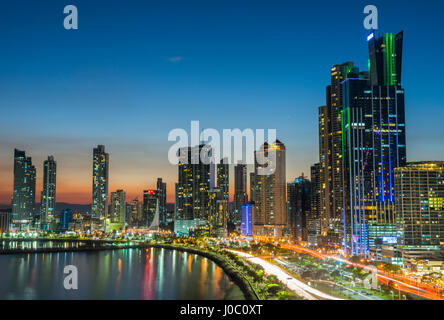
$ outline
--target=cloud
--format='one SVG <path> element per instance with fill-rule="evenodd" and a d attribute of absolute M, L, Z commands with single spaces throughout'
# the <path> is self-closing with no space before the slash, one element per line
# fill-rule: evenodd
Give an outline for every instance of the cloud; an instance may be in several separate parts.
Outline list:
<path fill-rule="evenodd" d="M 177 63 L 183 60 L 184 60 L 184 58 L 179 56 L 175 56 L 177 57 L 171 57 L 167 58 L 167 61 L 173 63 Z"/>

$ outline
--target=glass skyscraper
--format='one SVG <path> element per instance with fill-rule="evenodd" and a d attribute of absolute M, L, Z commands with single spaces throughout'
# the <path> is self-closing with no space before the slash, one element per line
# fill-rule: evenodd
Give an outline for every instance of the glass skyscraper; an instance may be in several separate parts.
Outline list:
<path fill-rule="evenodd" d="M 342 118 L 343 198 L 342 220 L 344 228 L 344 250 L 350 254 L 370 254 L 370 248 L 377 257 L 383 244 L 396 244 L 398 233 L 395 211 L 395 193 L 393 173 L 395 168 L 405 165 L 406 157 L 404 91 L 401 85 L 401 68 L 403 32 L 396 35 L 388 34 L 377 37 L 372 33 L 369 37 L 369 73 L 353 71 L 342 83 Z"/>
<path fill-rule="evenodd" d="M 12 203 L 12 222 L 19 225 L 24 224 L 29 224 L 35 217 L 35 197 L 36 175 L 36 170 L 32 162 L 31 157 L 26 157 L 25 151 L 21 151 L 15 148 L 14 153 L 14 187 Z"/>
<path fill-rule="evenodd" d="M 394 181 L 397 194 L 395 198 L 397 217 L 402 233 L 399 244 L 399 248 L 402 254 L 404 263 L 411 259 L 418 260 L 438 260 L 442 261 L 444 258 L 443 248 L 444 244 L 444 161 L 431 161 L 429 162 L 417 162 L 409 163 L 402 167 L 396 168 L 394 172 Z"/>
<path fill-rule="evenodd" d="M 211 166 L 210 162 L 202 161 L 201 155 L 206 154 L 208 161 L 212 156 L 212 152 L 210 147 L 203 145 L 181 148 L 179 151 L 178 176 L 178 182 L 176 185 L 176 208 L 174 225 L 174 229 L 176 233 L 188 234 L 189 230 L 208 223 L 208 196 L 211 189 Z"/>
<path fill-rule="evenodd" d="M 104 219 L 108 218 L 108 200 L 109 166 L 109 155 L 105 151 L 105 146 L 99 144 L 98 147 L 93 149 L 93 166 L 92 201 L 92 217 L 98 219 Z"/>
<path fill-rule="evenodd" d="M 47 223 L 54 221 L 55 208 L 56 202 L 56 176 L 57 164 L 53 156 L 48 156 L 48 159 L 44 161 L 43 168 L 43 187 L 41 195 L 40 220 L 42 229 L 46 230 L 47 226 Z"/>

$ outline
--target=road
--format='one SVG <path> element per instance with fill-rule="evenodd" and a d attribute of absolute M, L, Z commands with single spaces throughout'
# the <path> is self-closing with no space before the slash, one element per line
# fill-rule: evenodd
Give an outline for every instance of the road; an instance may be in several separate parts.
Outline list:
<path fill-rule="evenodd" d="M 226 250 L 236 254 L 254 263 L 262 266 L 267 274 L 270 274 L 275 276 L 290 289 L 294 291 L 298 295 L 306 299 L 311 300 L 320 300 L 324 299 L 331 300 L 344 300 L 339 298 L 326 294 L 318 290 L 313 288 L 298 280 L 282 270 L 281 268 L 270 263 L 258 257 L 256 257 L 250 254 L 233 250 Z"/>
<path fill-rule="evenodd" d="M 423 284 L 417 284 L 412 280 L 400 275 L 396 275 L 392 274 L 380 269 L 377 269 L 377 276 L 379 281 L 386 284 L 392 284 L 393 287 L 398 290 L 416 295 L 427 299 L 438 300 L 444 300 L 444 297 L 438 295 L 433 287 Z M 302 253 L 306 253 L 316 257 L 323 260 L 328 259 L 332 259 L 359 268 L 367 269 L 369 267 L 366 265 L 352 262 L 335 256 L 322 254 L 317 251 L 305 248 L 301 246 L 297 245 L 286 245 L 282 244 L 281 248 L 290 250 Z"/>

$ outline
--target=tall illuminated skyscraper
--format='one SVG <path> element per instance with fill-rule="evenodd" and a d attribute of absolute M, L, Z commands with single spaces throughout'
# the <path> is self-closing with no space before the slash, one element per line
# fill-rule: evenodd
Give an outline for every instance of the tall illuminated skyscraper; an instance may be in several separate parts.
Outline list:
<path fill-rule="evenodd" d="M 21 226 L 23 224 L 29 224 L 35 217 L 35 194 L 36 170 L 32 163 L 31 157 L 26 157 L 25 151 L 21 151 L 16 149 L 14 151 L 14 187 L 12 203 L 12 222 Z"/>
<path fill-rule="evenodd" d="M 56 200 L 56 174 L 57 164 L 53 156 L 48 156 L 48 159 L 44 161 L 43 168 L 43 188 L 41 194 L 41 204 L 40 215 L 41 225 L 42 229 L 45 229 L 47 223 L 53 221 L 54 219 Z"/>
<path fill-rule="evenodd" d="M 117 190 L 116 192 L 112 192 L 111 195 L 111 222 L 116 223 L 122 224 L 122 227 L 125 221 L 126 209 L 126 195 L 125 191 L 121 190 Z"/>
<path fill-rule="evenodd" d="M 187 234 L 189 230 L 208 223 L 208 218 L 209 210 L 207 205 L 208 201 L 209 190 L 211 190 L 211 167 L 210 162 L 203 161 L 201 155 L 205 155 L 208 160 L 212 157 L 212 149 L 204 145 L 198 145 L 200 146 L 186 147 L 179 150 L 178 177 L 178 182 L 176 186 L 176 214 L 174 224 L 174 229 L 176 233 Z"/>
<path fill-rule="evenodd" d="M 343 107 L 341 111 L 343 138 L 343 198 L 344 250 L 350 254 L 361 255 L 371 254 L 377 258 L 381 258 L 382 245 L 396 245 L 398 233 L 396 222 L 395 206 L 394 169 L 406 164 L 406 155 L 404 91 L 401 85 L 401 68 L 403 33 L 401 32 L 395 36 L 391 34 L 385 34 L 378 38 L 373 33 L 369 37 L 369 77 L 367 72 L 356 73 L 342 82 Z"/>
<path fill-rule="evenodd" d="M 261 236 L 282 237 L 287 226 L 286 184 L 286 153 L 284 144 L 277 140 L 270 145 L 266 141 L 255 154 L 254 208 L 253 213 L 253 224 L 252 229 L 253 235 Z M 268 158 L 270 152 L 275 152 L 275 164 L 269 160 L 262 164 L 258 160 L 261 154 Z M 270 165 L 275 168 L 274 172 L 270 174 L 260 174 L 263 169 L 268 168 Z"/>
<path fill-rule="evenodd" d="M 99 144 L 98 147 L 93 149 L 93 170 L 92 193 L 92 217 L 97 218 L 104 219 L 108 217 L 108 195 L 109 173 L 109 154 L 105 152 L 105 146 Z"/>
<path fill-rule="evenodd" d="M 167 200 L 166 202 L 167 192 L 167 187 L 166 183 L 162 181 L 162 178 L 158 178 L 157 181 L 157 189 L 156 189 L 159 200 L 159 221 L 162 226 L 166 223 L 166 208 Z"/>
<path fill-rule="evenodd" d="M 331 69 L 331 84 L 327 89 L 327 106 L 326 111 L 330 111 L 330 133 L 331 139 L 329 148 L 331 148 L 329 159 L 326 168 L 330 175 L 327 179 L 331 179 L 331 197 L 330 222 L 331 228 L 330 233 L 336 233 L 339 240 L 339 235 L 343 204 L 343 166 L 342 139 L 343 135 L 342 128 L 342 117 L 343 101 L 342 82 L 356 74 L 357 70 L 354 66 L 354 62 L 345 62 L 345 63 L 333 66 Z M 328 199 L 326 199 L 325 205 L 328 206 Z"/>

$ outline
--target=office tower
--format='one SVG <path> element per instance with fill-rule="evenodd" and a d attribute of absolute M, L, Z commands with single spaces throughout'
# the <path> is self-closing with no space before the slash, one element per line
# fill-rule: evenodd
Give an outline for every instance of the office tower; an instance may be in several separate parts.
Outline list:
<path fill-rule="evenodd" d="M 26 157 L 25 151 L 21 151 L 16 149 L 14 151 L 14 187 L 12 203 L 12 217 L 13 223 L 22 226 L 22 224 L 29 224 L 35 217 L 35 194 L 36 170 L 32 163 L 31 157 Z"/>
<path fill-rule="evenodd" d="M 56 202 L 56 171 L 57 165 L 55 160 L 53 156 L 48 156 L 48 159 L 44 161 L 43 168 L 43 188 L 41 194 L 41 207 L 40 212 L 41 228 L 46 230 L 47 226 L 47 223 L 54 221 L 55 208 Z"/>
<path fill-rule="evenodd" d="M 234 179 L 235 177 L 234 200 L 234 212 L 233 223 L 237 224 L 241 223 L 242 206 L 248 202 L 247 185 L 247 166 L 240 162 L 234 167 L 235 174 Z"/>
<path fill-rule="evenodd" d="M 92 217 L 98 219 L 104 219 L 108 217 L 108 194 L 109 172 L 109 157 L 108 153 L 105 153 L 105 147 L 102 145 L 98 145 L 98 147 L 93 149 L 93 166 L 92 201 Z"/>
<path fill-rule="evenodd" d="M 129 225 L 132 227 L 139 227 L 142 221 L 142 211 L 143 213 L 142 206 L 142 202 L 140 202 L 137 198 L 130 202 L 129 207 L 130 205 Z"/>
<path fill-rule="evenodd" d="M 311 185 L 310 181 L 303 177 L 303 175 L 295 179 L 294 182 L 287 183 L 288 226 L 290 231 L 290 235 L 293 240 L 304 241 L 305 243 L 308 239 L 308 226 L 307 222 L 311 219 Z"/>
<path fill-rule="evenodd" d="M 212 155 L 212 150 L 208 146 L 201 145 L 197 146 L 179 149 L 178 179 L 176 190 L 176 200 L 177 198 L 176 214 L 174 226 L 176 233 L 188 234 L 189 229 L 201 225 L 208 223 L 208 209 L 206 205 L 208 202 L 208 192 L 211 188 L 210 184 L 210 164 L 203 161 L 200 155 L 206 155 L 209 159 Z"/>
<path fill-rule="evenodd" d="M 145 227 L 149 227 L 153 221 L 156 211 L 158 196 L 158 194 L 157 190 L 151 189 L 147 190 L 143 190 L 143 218 L 142 225 Z"/>
<path fill-rule="evenodd" d="M 125 191 L 121 190 L 117 190 L 116 192 L 112 192 L 111 195 L 111 222 L 114 223 L 121 224 L 123 228 L 125 222 L 126 208 L 126 195 Z"/>
<path fill-rule="evenodd" d="M 318 120 L 319 122 L 319 167 L 316 167 L 316 178 L 318 178 L 319 194 L 315 195 L 319 197 L 319 202 L 317 205 L 315 213 L 320 219 L 321 225 L 320 224 L 322 238 L 326 238 L 329 233 L 330 236 L 338 233 L 334 229 L 336 224 L 333 218 L 333 198 L 332 175 L 332 142 L 331 119 L 331 106 L 330 102 L 331 92 L 331 86 L 328 86 L 326 94 L 328 102 L 326 106 L 322 106 L 318 108 L 319 114 Z M 338 242 L 339 238 L 335 240 Z"/>
<path fill-rule="evenodd" d="M 366 72 L 356 73 L 342 82 L 343 103 L 342 116 L 343 138 L 343 199 L 344 249 L 347 253 L 357 255 L 371 255 L 380 260 L 382 245 L 394 245 L 398 233 L 395 212 L 395 194 L 393 174 L 395 169 L 406 164 L 404 92 L 400 84 L 402 50 L 402 32 L 397 35 L 385 34 L 378 39 L 372 34 L 369 38 L 369 60 L 370 78 Z"/>
<path fill-rule="evenodd" d="M 162 181 L 162 178 L 158 178 L 157 181 L 157 192 L 159 200 L 159 223 L 163 226 L 166 222 L 166 205 L 167 189 L 166 183 Z"/>
<path fill-rule="evenodd" d="M 0 233 L 5 233 L 9 231 L 10 221 L 10 212 L 5 210 L 4 211 L 0 211 Z"/>
<path fill-rule="evenodd" d="M 59 230 L 62 231 L 68 231 L 69 229 L 70 224 L 73 220 L 73 213 L 71 209 L 65 209 L 60 212 L 60 221 Z"/>
<path fill-rule="evenodd" d="M 387 244 L 391 244 L 393 237 L 397 236 L 396 218 L 394 205 L 395 199 L 394 181 L 393 176 L 394 168 L 406 165 L 405 107 L 404 102 L 404 91 L 401 85 L 401 72 L 403 37 L 403 31 L 395 35 L 387 33 L 378 38 L 374 36 L 369 40 L 369 66 L 372 95 L 373 133 L 373 197 L 375 206 L 369 225 L 369 246 L 378 250 L 374 254 L 380 257 L 381 245 L 386 244 L 384 239 L 389 239 Z"/>
<path fill-rule="evenodd" d="M 252 213 L 253 207 L 251 203 L 248 203 L 242 206 L 242 235 L 248 236 L 252 236 Z"/>
<path fill-rule="evenodd" d="M 286 189 L 286 174 L 285 145 L 278 140 L 270 145 L 266 142 L 261 146 L 260 150 L 255 152 L 255 170 L 254 193 L 253 225 L 252 230 L 254 235 L 261 236 L 282 237 L 287 226 Z M 261 157 L 261 153 L 265 158 L 272 159 L 271 152 L 275 152 L 275 164 L 268 160 L 263 164 L 258 161 Z M 266 170 L 271 164 L 275 169 L 273 173 L 266 175 L 260 174 L 262 170 Z"/>
<path fill-rule="evenodd" d="M 343 201 L 344 207 L 344 213 L 343 217 L 344 227 L 344 249 L 351 254 L 357 255 L 361 254 L 366 255 L 369 253 L 369 248 L 368 221 L 371 217 L 371 208 L 373 201 L 372 196 L 373 188 L 372 183 L 373 167 L 372 163 L 373 143 L 372 123 L 373 121 L 371 99 L 371 90 L 368 83 L 368 78 L 347 79 L 344 83 L 344 94 L 346 101 L 344 105 L 343 116 L 344 137 L 343 141 L 344 159 L 343 163 L 344 167 L 344 197 Z"/>
<path fill-rule="evenodd" d="M 331 157 L 330 170 L 332 206 L 330 210 L 330 217 L 332 228 L 331 232 L 339 234 L 343 203 L 343 166 L 342 162 L 343 158 L 342 151 L 342 140 L 343 136 L 342 131 L 342 122 L 343 96 L 341 83 L 352 76 L 357 72 L 353 62 L 347 62 L 342 64 L 336 65 L 331 68 L 331 85 L 327 89 L 327 106 L 326 110 L 330 110 L 331 146 Z M 327 202 L 325 206 L 329 206 Z"/>
<path fill-rule="evenodd" d="M 225 159 L 221 159 L 220 163 L 217 166 L 217 188 L 221 190 L 221 196 L 222 196 L 221 200 L 225 200 L 229 201 L 229 167 L 228 160 L 226 157 Z"/>
<path fill-rule="evenodd" d="M 208 221 L 208 225 L 209 235 L 215 237 L 222 237 L 226 236 L 227 231 L 228 209 L 228 200 L 222 199 L 222 190 L 218 189 L 208 190 L 208 208 L 209 212 Z"/>
<path fill-rule="evenodd" d="M 394 177 L 395 189 L 397 193 L 395 198 L 397 218 L 401 228 L 402 234 L 398 247 L 401 252 L 404 264 L 411 260 L 444 260 L 444 254 L 443 248 L 444 240 L 444 161 L 430 161 L 428 162 L 417 162 L 407 163 L 404 167 L 395 168 L 394 173 Z"/>

